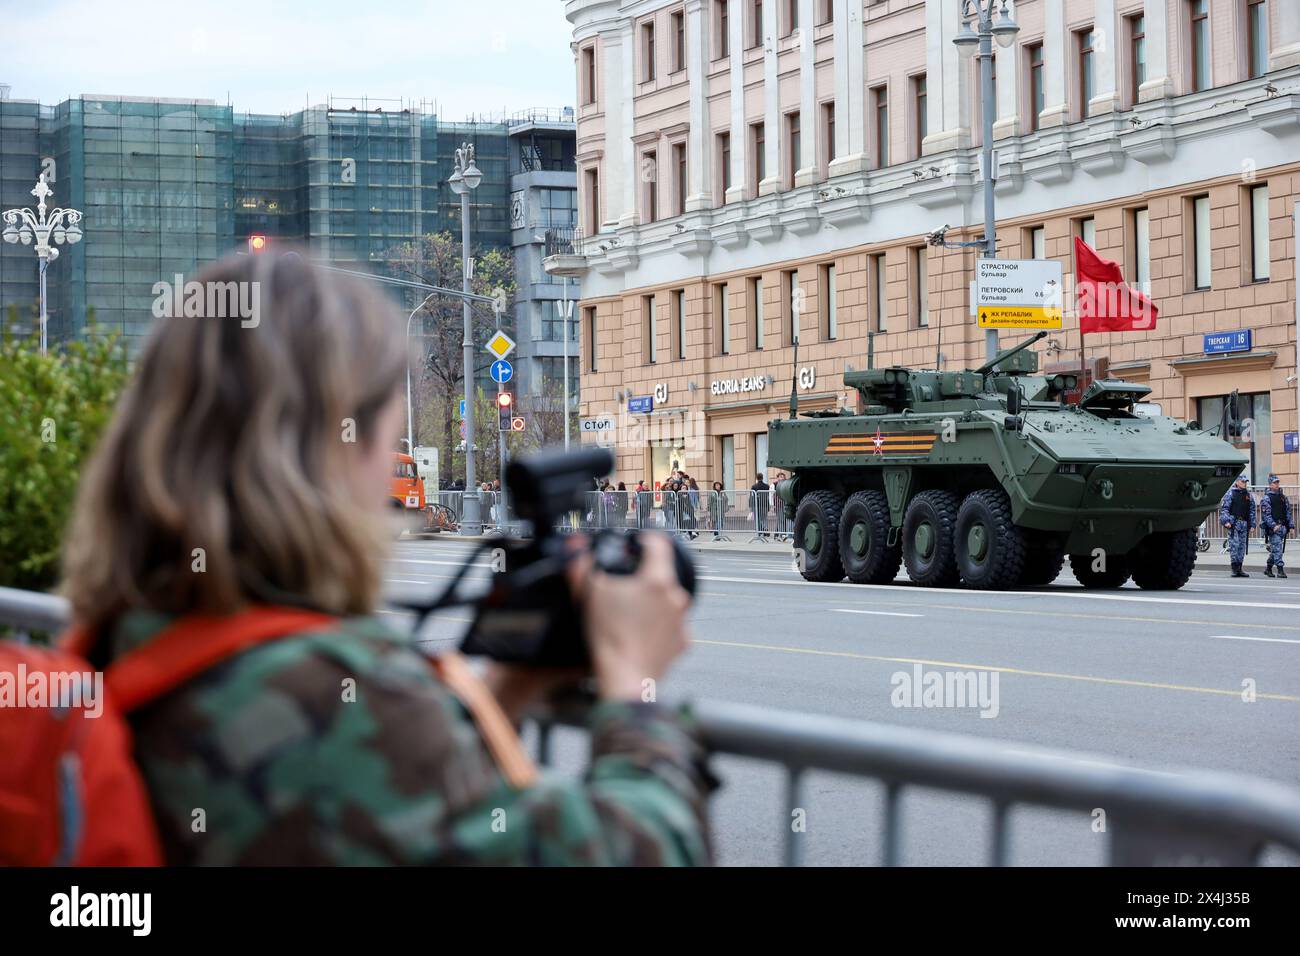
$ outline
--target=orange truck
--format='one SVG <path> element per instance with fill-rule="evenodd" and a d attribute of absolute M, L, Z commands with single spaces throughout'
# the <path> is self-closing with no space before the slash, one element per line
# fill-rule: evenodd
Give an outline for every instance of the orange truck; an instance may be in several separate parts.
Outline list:
<path fill-rule="evenodd" d="M 407 520 L 402 522 L 412 530 L 422 529 L 425 524 L 426 501 L 424 483 L 418 473 L 415 461 L 409 454 L 393 452 L 393 468 L 390 486 L 390 498 L 394 511 L 401 513 Z"/>

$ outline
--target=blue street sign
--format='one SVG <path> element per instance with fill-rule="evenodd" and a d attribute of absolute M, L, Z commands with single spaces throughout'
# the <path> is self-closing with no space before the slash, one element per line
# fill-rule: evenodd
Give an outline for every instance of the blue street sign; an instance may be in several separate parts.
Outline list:
<path fill-rule="evenodd" d="M 1215 354 L 1248 351 L 1252 349 L 1252 332 L 1249 328 L 1228 332 L 1217 332 L 1204 334 L 1203 349 L 1205 354 Z"/>
<path fill-rule="evenodd" d="M 1284 435 L 1284 453 L 1291 454 L 1296 453 L 1300 444 L 1298 437 L 1300 433 L 1294 432 L 1286 432 Z"/>
<path fill-rule="evenodd" d="M 652 396 L 645 396 L 641 397 L 633 397 L 629 398 L 627 408 L 629 413 L 647 413 L 653 410 L 654 404 L 654 400 Z"/>
<path fill-rule="evenodd" d="M 460 417 L 462 421 L 466 418 L 466 401 L 462 398 L 459 403 L 459 409 Z"/>
<path fill-rule="evenodd" d="M 509 382 L 513 376 L 513 366 L 507 361 L 502 359 L 493 363 L 490 370 L 491 376 L 494 382 L 503 385 Z"/>

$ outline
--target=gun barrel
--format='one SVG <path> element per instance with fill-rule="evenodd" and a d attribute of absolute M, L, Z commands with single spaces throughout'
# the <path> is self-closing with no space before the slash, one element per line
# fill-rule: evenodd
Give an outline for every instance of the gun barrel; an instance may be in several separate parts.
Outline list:
<path fill-rule="evenodd" d="M 989 361 L 974 371 L 981 375 L 986 374 L 1002 362 L 1040 340 L 1048 335 L 1047 330 L 1041 330 L 1018 344 L 997 354 Z"/>

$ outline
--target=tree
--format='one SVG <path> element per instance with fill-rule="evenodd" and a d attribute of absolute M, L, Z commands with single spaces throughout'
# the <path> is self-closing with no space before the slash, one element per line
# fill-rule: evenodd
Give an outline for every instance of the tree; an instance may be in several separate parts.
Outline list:
<path fill-rule="evenodd" d="M 459 400 L 464 396 L 463 371 L 463 323 L 462 300 L 453 296 L 435 296 L 426 302 L 412 323 L 412 339 L 417 345 L 419 379 L 414 378 L 413 393 L 420 398 L 420 412 L 414 441 L 416 445 L 436 445 L 439 449 L 440 483 L 446 484 L 455 473 L 454 450 L 459 441 Z M 388 249 L 384 254 L 391 275 L 444 288 L 460 289 L 462 270 L 459 241 L 446 231 Z M 513 256 L 509 250 L 490 248 L 475 255 L 471 292 L 495 298 L 507 307 L 501 318 L 509 318 L 508 304 L 516 291 Z M 475 351 L 475 381 L 493 359 L 482 347 L 497 327 L 493 307 L 483 303 L 471 304 L 471 328 Z M 426 293 L 414 292 L 411 307 L 415 306 Z M 492 421 L 495 428 L 495 406 Z"/>
<path fill-rule="evenodd" d="M 81 471 L 109 419 L 128 374 L 127 358 L 116 334 L 94 336 L 92 312 L 86 340 L 74 340 L 44 356 L 39 353 L 39 333 L 19 337 L 7 332 L 0 338 L 0 479 L 0 586 L 45 590 L 57 582 L 62 539 L 72 508 Z"/>

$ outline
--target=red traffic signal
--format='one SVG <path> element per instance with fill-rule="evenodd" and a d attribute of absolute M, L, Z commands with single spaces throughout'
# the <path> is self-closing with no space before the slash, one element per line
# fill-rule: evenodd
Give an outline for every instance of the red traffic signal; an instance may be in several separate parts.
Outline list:
<path fill-rule="evenodd" d="M 250 254 L 257 254 L 262 252 L 267 248 L 268 242 L 267 235 L 254 233 L 248 237 L 248 250 Z"/>
<path fill-rule="evenodd" d="M 498 393 L 497 399 L 498 407 L 502 409 L 507 409 L 511 407 L 513 398 L 511 393 L 507 391 L 502 391 Z"/>

